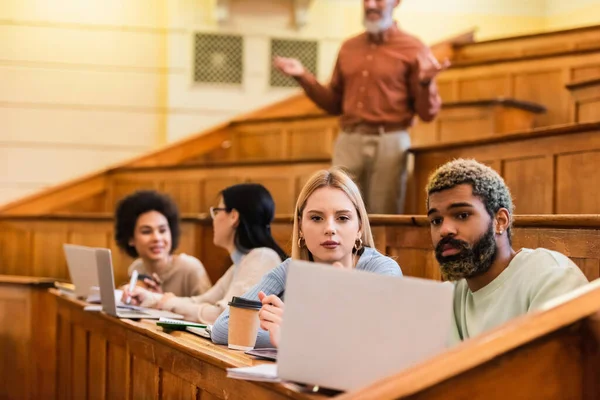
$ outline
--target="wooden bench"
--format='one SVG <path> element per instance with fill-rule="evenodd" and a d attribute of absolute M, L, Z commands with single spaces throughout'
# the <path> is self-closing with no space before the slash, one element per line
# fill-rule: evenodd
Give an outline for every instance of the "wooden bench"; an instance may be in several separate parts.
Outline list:
<path fill-rule="evenodd" d="M 496 98 L 485 100 L 454 102 L 444 102 L 440 113 L 432 123 L 425 124 L 418 121 L 411 131 L 412 145 L 440 144 L 458 142 L 465 140 L 492 137 L 512 132 L 533 129 L 536 115 L 546 113 L 545 107 L 532 103 L 512 99 Z"/>

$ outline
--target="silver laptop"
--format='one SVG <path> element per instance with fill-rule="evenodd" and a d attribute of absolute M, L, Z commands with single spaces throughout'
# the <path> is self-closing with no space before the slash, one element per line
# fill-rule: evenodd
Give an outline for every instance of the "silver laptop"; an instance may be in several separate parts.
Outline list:
<path fill-rule="evenodd" d="M 71 280 L 75 288 L 74 293 L 77 298 L 86 299 L 90 293 L 92 287 L 98 287 L 98 275 L 96 269 L 96 254 L 94 248 L 69 244 L 63 244 L 63 247 Z"/>
<path fill-rule="evenodd" d="M 183 319 L 182 315 L 177 314 L 167 311 L 131 306 L 126 306 L 122 305 L 117 308 L 114 292 L 115 292 L 114 277 L 111 254 L 110 249 L 96 248 L 95 251 L 96 263 L 102 306 L 102 310 L 108 314 L 119 318 L 140 319 L 158 319 L 162 317 L 174 319 Z"/>
<path fill-rule="evenodd" d="M 338 390 L 352 390 L 360 388 L 414 365 L 445 350 L 451 326 L 453 295 L 454 285 L 421 279 L 383 276 L 362 271 L 337 269 L 333 267 L 300 261 L 292 261 L 289 268 L 285 296 L 285 315 L 283 322 L 277 363 L 278 375 L 281 379 L 310 384 Z"/>

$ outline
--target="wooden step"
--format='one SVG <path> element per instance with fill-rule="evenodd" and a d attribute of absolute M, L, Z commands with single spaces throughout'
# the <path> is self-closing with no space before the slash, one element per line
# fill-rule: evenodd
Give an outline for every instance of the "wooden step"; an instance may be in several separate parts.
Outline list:
<path fill-rule="evenodd" d="M 459 142 L 466 140 L 497 136 L 512 132 L 530 129 L 534 127 L 536 115 L 546 113 L 546 108 L 535 103 L 503 98 L 485 100 L 454 102 L 443 103 L 442 110 L 434 121 L 430 123 L 422 123 L 418 120 L 411 131 L 412 145 L 440 144 Z"/>

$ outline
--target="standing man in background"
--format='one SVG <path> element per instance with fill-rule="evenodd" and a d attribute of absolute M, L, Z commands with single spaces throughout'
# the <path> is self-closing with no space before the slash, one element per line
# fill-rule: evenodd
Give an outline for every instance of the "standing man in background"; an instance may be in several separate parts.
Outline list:
<path fill-rule="evenodd" d="M 365 32 L 347 40 L 342 44 L 329 85 L 324 86 L 296 59 L 275 57 L 274 64 L 277 69 L 297 80 L 310 99 L 329 114 L 340 115 L 341 132 L 335 144 L 332 164 L 343 167 L 362 189 L 369 213 L 398 214 L 403 213 L 407 170 L 407 150 L 410 146 L 409 128 L 416 113 L 425 122 L 433 121 L 441 107 L 441 101 L 434 78 L 450 64 L 446 60 L 441 66 L 431 52 L 420 40 L 398 28 L 393 18 L 393 11 L 401 0 L 363 0 Z"/>

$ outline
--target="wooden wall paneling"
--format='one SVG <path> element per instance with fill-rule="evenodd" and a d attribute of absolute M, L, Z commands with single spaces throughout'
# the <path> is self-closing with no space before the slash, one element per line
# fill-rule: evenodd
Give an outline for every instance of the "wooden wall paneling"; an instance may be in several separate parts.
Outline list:
<path fill-rule="evenodd" d="M 98 213 L 107 212 L 107 193 L 109 193 L 105 190 L 101 192 L 82 199 L 78 201 L 58 207 L 53 211 L 57 213 L 73 213 L 77 214 L 84 213 Z"/>
<path fill-rule="evenodd" d="M 406 398 L 411 400 L 422 399 L 446 399 L 450 392 L 457 398 L 496 400 L 506 399 L 507 397 L 525 399 L 541 398 L 550 400 L 573 399 L 580 399 L 583 392 L 583 373 L 581 345 L 581 339 L 578 335 L 567 330 L 561 332 L 539 340 L 525 346 L 517 351 L 512 351 L 464 373 L 459 376 L 426 389 Z M 538 383 L 533 377 L 543 377 Z M 527 371 L 527 373 L 514 373 L 517 371 Z M 533 364 L 530 360 L 537 360 Z"/>
<path fill-rule="evenodd" d="M 511 92 L 510 75 L 505 73 L 499 74 L 479 74 L 474 77 L 457 78 L 459 97 L 454 101 L 470 101 L 503 97 L 505 98 L 514 97 L 519 100 L 526 100 L 519 97 L 517 97 Z"/>
<path fill-rule="evenodd" d="M 582 328 L 583 340 L 582 347 L 584 368 L 583 391 L 583 400 L 597 400 L 600 396 L 600 380 L 597 379 L 597 372 L 600 367 L 600 314 L 596 313 L 582 322 Z"/>
<path fill-rule="evenodd" d="M 32 356 L 28 363 L 34 372 L 34 382 L 31 388 L 33 393 L 32 399 L 54 399 L 56 395 L 57 354 L 56 350 L 57 336 L 57 308 L 56 297 L 50 294 L 47 289 L 38 288 L 31 290 L 31 311 L 32 331 L 31 342 Z"/>
<path fill-rule="evenodd" d="M 0 273 L 7 275 L 34 275 L 29 271 L 32 265 L 32 252 L 28 251 L 32 246 L 32 231 L 26 226 L 10 221 L 0 222 Z"/>
<path fill-rule="evenodd" d="M 89 349 L 89 343 L 88 332 L 84 327 L 76 325 L 72 325 L 72 345 L 71 349 L 72 363 L 72 395 L 74 399 L 86 399 L 88 395 L 89 369 L 88 371 Z"/>
<path fill-rule="evenodd" d="M 510 189 L 513 199 L 518 205 L 514 212 L 521 214 L 549 214 L 553 213 L 553 205 L 554 165 L 552 157 L 544 156 L 522 159 L 511 159 L 503 160 L 504 164 L 503 178 Z"/>
<path fill-rule="evenodd" d="M 161 376 L 162 380 L 161 389 L 161 394 L 160 398 L 165 400 L 169 399 L 196 400 L 198 390 L 196 386 L 174 375 L 167 371 L 162 371 Z"/>
<path fill-rule="evenodd" d="M 457 85 L 457 97 L 451 101 L 479 100 L 502 96 L 522 100 L 528 100 L 545 106 L 549 109 L 547 115 L 536 118 L 536 126 L 546 126 L 550 124 L 561 124 L 573 122 L 570 112 L 573 103 L 564 85 L 576 79 L 600 77 L 597 71 L 600 65 L 600 52 L 577 54 L 568 57 L 558 56 L 540 59 L 522 60 L 516 60 L 502 63 L 466 65 L 455 64 L 453 68 L 445 72 L 437 79 L 440 85 Z"/>
<path fill-rule="evenodd" d="M 287 176 L 273 177 L 267 176 L 261 177 L 256 176 L 247 178 L 252 182 L 260 183 L 270 192 L 275 202 L 276 212 L 278 214 L 292 214 L 294 210 L 296 198 L 295 199 L 296 184 L 294 176 Z"/>
<path fill-rule="evenodd" d="M 259 160 L 277 160 L 284 159 L 281 150 L 283 147 L 283 135 L 280 127 L 276 127 L 260 125 L 252 125 L 251 127 L 237 128 L 241 132 L 236 132 L 232 142 L 236 161 Z"/>
<path fill-rule="evenodd" d="M 101 334 L 92 330 L 89 333 L 89 360 L 88 364 L 89 372 L 89 383 L 88 387 L 90 400 L 107 400 L 106 393 L 106 389 L 107 385 L 106 381 L 107 377 L 107 351 L 108 345 L 105 337 Z"/>
<path fill-rule="evenodd" d="M 29 249 L 33 254 L 32 258 L 31 273 L 27 275 L 43 277 L 53 277 L 61 279 L 68 280 L 69 276 L 63 249 L 63 244 L 68 243 L 69 237 L 69 226 L 68 222 L 60 221 L 53 223 L 31 223 L 32 237 L 33 248 Z M 55 262 L 49 262 L 51 260 Z"/>
<path fill-rule="evenodd" d="M 130 358 L 127 346 L 114 343 L 109 339 L 107 355 L 107 398 L 111 399 L 124 398 L 129 391 L 130 379 Z"/>
<path fill-rule="evenodd" d="M 30 389 L 34 383 L 30 362 L 33 355 L 30 344 L 32 338 L 31 323 L 32 314 L 30 293 L 26 289 L 16 286 L 0 284 L 0 322 L 2 329 L 0 336 L 0 376 L 0 386 L 2 390 L 1 397 L 9 399 L 22 399 L 29 398 Z"/>
<path fill-rule="evenodd" d="M 57 309 L 57 369 L 58 373 L 57 380 L 57 399 L 72 399 L 72 382 L 71 378 L 72 374 L 72 334 L 71 315 L 70 310 L 59 307 Z"/>
<path fill-rule="evenodd" d="M 142 357 L 135 355 L 131 357 L 132 366 L 131 387 L 130 386 L 131 392 L 130 398 L 134 400 L 158 400 L 160 398 L 160 385 L 159 380 L 160 370 L 157 365 L 154 364 Z M 169 397 L 174 399 L 178 399 L 181 397 Z M 164 385 L 163 387 L 163 395 L 165 390 Z"/>
<path fill-rule="evenodd" d="M 577 153 L 567 154 L 562 154 L 557 156 L 557 179 L 556 212 L 562 214 L 571 214 L 600 213 L 600 187 L 598 184 L 598 174 L 600 163 L 600 149 L 591 150 Z"/>
<path fill-rule="evenodd" d="M 200 180 L 196 179 L 183 180 L 179 179 L 165 179 L 162 190 L 170 196 L 175 201 L 178 206 L 180 213 L 185 214 L 196 214 L 204 212 L 208 212 L 206 206 L 203 202 L 204 198 L 203 190 L 204 186 Z"/>
<path fill-rule="evenodd" d="M 454 61 L 459 64 L 472 62 L 487 63 L 518 58 L 553 56 L 567 56 L 571 54 L 575 54 L 579 51 L 600 49 L 598 26 L 586 27 L 546 33 L 525 35 L 479 42 L 455 47 Z"/>
<path fill-rule="evenodd" d="M 596 79 L 600 78 L 600 64 L 594 64 L 592 65 L 585 65 L 571 69 L 571 82 L 576 82 L 591 79 Z"/>
<path fill-rule="evenodd" d="M 333 145 L 339 131 L 337 118 L 330 118 L 328 119 L 321 119 L 310 121 L 304 121 L 290 125 L 288 129 L 289 137 L 287 152 L 289 159 L 316 159 L 331 158 L 333 154 Z"/>
<path fill-rule="evenodd" d="M 491 136 L 495 131 L 493 123 L 493 119 L 492 110 L 479 107 L 469 107 L 443 111 L 439 122 L 438 123 L 439 131 L 438 135 L 440 143 L 448 143 L 488 136 Z"/>
<path fill-rule="evenodd" d="M 213 284 L 222 276 L 233 263 L 229 255 L 226 250 L 216 247 L 213 243 L 213 228 L 208 226 L 204 225 L 203 226 L 200 239 L 202 252 L 198 255 L 200 260 L 204 265 Z"/>
<path fill-rule="evenodd" d="M 68 236 L 67 243 L 92 247 L 109 248 L 112 241 L 114 241 L 113 234 L 113 224 L 109 221 L 97 221 L 93 222 L 89 221 L 85 222 L 69 221 L 67 223 Z"/>
<path fill-rule="evenodd" d="M 414 123 L 411 129 L 409 130 L 411 138 L 411 146 L 415 146 L 439 143 L 440 141 L 440 134 L 442 122 L 440 115 L 435 120 L 427 123 L 424 122 L 419 119 L 415 119 Z"/>
<path fill-rule="evenodd" d="M 514 97 L 520 100 L 529 101 L 544 105 L 548 110 L 546 114 L 538 116 L 536 120 L 536 126 L 547 126 L 561 124 L 569 121 L 570 117 L 568 113 L 569 99 L 565 91 L 564 87 L 567 82 L 563 78 L 563 69 L 549 69 L 517 73 L 515 75 Z"/>
<path fill-rule="evenodd" d="M 595 170 L 600 167 L 600 134 L 594 123 L 587 127 L 571 126 L 564 133 L 537 137 L 533 141 L 527 133 L 508 136 L 506 140 L 500 138 L 496 141 L 467 142 L 446 147 L 440 145 L 425 149 L 412 148 L 415 155 L 414 181 L 409 190 L 415 194 L 415 201 L 406 212 L 410 214 L 424 214 L 426 195 L 424 191 L 429 175 L 440 165 L 455 158 L 473 158 L 484 161 L 492 161 L 504 163 L 509 160 L 547 158 L 535 167 L 540 171 L 544 170 L 543 164 L 549 165 L 546 170 L 550 170 L 551 160 L 555 158 L 556 172 L 554 179 L 556 183 L 555 196 L 552 211 L 558 214 L 597 214 L 600 209 L 598 203 L 598 187 L 589 184 L 595 181 Z M 544 184 L 545 190 L 541 195 L 549 199 L 548 191 L 553 187 L 552 181 Z M 520 206 L 518 198 L 515 203 L 518 211 Z M 535 214 L 544 212 L 535 210 Z M 554 132 L 552 130 L 538 132 Z M 547 172 L 544 176 L 551 177 Z"/>
<path fill-rule="evenodd" d="M 577 82 L 566 86 L 574 100 L 574 121 L 581 123 L 600 121 L 600 78 Z"/>
<path fill-rule="evenodd" d="M 455 90 L 455 83 L 452 81 L 437 81 L 438 91 L 441 98 L 446 102 L 452 102 L 457 101 Z"/>
<path fill-rule="evenodd" d="M 500 134 L 526 130 L 535 127 L 537 117 L 539 116 L 531 112 L 521 109 L 502 106 L 498 105 L 494 107 L 493 118 L 493 130 L 492 134 Z"/>
<path fill-rule="evenodd" d="M 573 262 L 580 268 L 590 282 L 599 278 L 600 278 L 600 259 L 578 258 L 570 257 Z"/>
<path fill-rule="evenodd" d="M 111 193 L 111 200 L 109 206 L 109 210 L 113 212 L 119 200 L 139 190 L 161 190 L 161 182 L 154 179 L 143 179 L 143 177 L 133 180 L 120 179 L 118 176 L 114 176 L 110 181 Z"/>
<path fill-rule="evenodd" d="M 206 177 L 203 182 L 204 188 L 202 204 L 202 212 L 209 212 L 209 208 L 212 206 L 217 206 L 219 201 L 221 191 L 226 188 L 233 185 L 238 184 L 244 182 L 238 177 L 216 177 L 214 178 L 210 177 Z"/>

